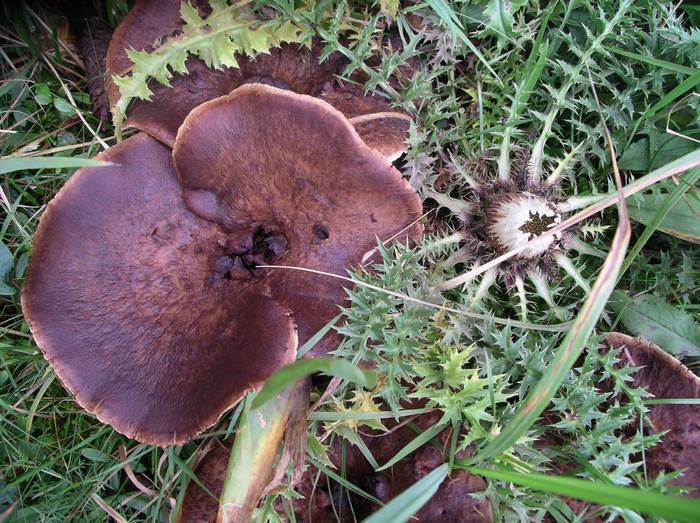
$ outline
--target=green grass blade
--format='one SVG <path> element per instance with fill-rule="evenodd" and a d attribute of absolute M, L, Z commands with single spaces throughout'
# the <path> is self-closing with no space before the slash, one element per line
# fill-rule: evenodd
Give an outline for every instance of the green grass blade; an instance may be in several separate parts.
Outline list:
<path fill-rule="evenodd" d="M 386 419 L 395 417 L 394 413 L 389 411 L 375 412 L 321 412 L 317 411 L 312 413 L 308 416 L 308 420 L 327 421 L 348 420 L 371 419 Z M 395 414 L 399 417 L 407 417 L 431 412 L 435 409 L 429 408 L 411 409 L 400 410 Z"/>
<path fill-rule="evenodd" d="M 368 388 L 374 387 L 377 379 L 376 372 L 369 370 L 363 370 L 359 369 L 349 361 L 327 357 L 298 360 L 278 370 L 268 378 L 263 387 L 258 393 L 252 403 L 251 409 L 256 409 L 279 393 L 294 382 L 310 374 L 321 372 L 352 381 Z"/>
<path fill-rule="evenodd" d="M 691 75 L 697 72 L 695 69 L 678 64 L 646 56 L 636 53 L 626 51 L 613 46 L 604 46 L 606 50 L 625 57 L 629 58 L 678 73 Z"/>
<path fill-rule="evenodd" d="M 315 467 L 327 476 L 344 487 L 369 500 L 378 505 L 384 505 L 380 500 L 356 486 L 345 478 L 334 472 L 312 458 L 308 458 L 308 461 Z"/>
<path fill-rule="evenodd" d="M 89 166 L 106 166 L 112 164 L 109 162 L 91 159 L 66 157 L 6 157 L 0 159 L 0 174 L 4 174 L 9 172 L 26 170 L 31 169 L 48 169 L 69 168 Z"/>
<path fill-rule="evenodd" d="M 700 398 L 664 398 L 662 399 L 658 399 L 646 400 L 642 402 L 645 404 L 668 404 L 681 405 L 685 404 L 694 405 L 700 405 Z"/>
<path fill-rule="evenodd" d="M 340 313 L 334 317 L 306 342 L 302 347 L 298 349 L 296 358 L 299 359 L 318 343 L 320 340 L 332 327 L 340 318 L 343 315 Z"/>
<path fill-rule="evenodd" d="M 396 455 L 380 468 L 376 469 L 378 471 L 384 470 L 390 467 L 415 450 L 423 445 L 447 427 L 448 423 L 441 423 L 432 426 L 419 435 L 398 452 L 397 451 Z"/>
<path fill-rule="evenodd" d="M 694 500 L 651 492 L 644 490 L 606 484 L 600 484 L 582 479 L 558 476 L 552 476 L 533 472 L 525 474 L 516 472 L 486 469 L 475 467 L 463 467 L 468 471 L 478 475 L 531 487 L 542 490 L 597 503 L 601 505 L 610 505 L 653 514 L 672 520 L 698 521 L 700 513 L 700 502 Z"/>
<path fill-rule="evenodd" d="M 442 464 L 392 500 L 386 505 L 363 521 L 363 523 L 401 523 L 408 520 L 417 511 L 433 496 L 446 477 L 448 472 L 448 464 Z"/>

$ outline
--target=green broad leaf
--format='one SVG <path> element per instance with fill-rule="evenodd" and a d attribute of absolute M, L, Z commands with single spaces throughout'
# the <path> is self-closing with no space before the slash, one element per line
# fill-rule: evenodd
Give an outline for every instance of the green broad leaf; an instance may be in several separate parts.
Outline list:
<path fill-rule="evenodd" d="M 700 513 L 700 501 L 673 496 L 669 496 L 645 490 L 625 487 L 603 483 L 596 483 L 582 479 L 559 476 L 552 476 L 534 472 L 523 473 L 464 466 L 465 469 L 474 474 L 530 487 L 544 491 L 572 497 L 603 505 L 621 507 L 662 517 L 668 520 L 695 521 Z"/>
<path fill-rule="evenodd" d="M 674 187 L 669 189 L 669 193 L 650 219 L 644 230 L 628 253 L 624 263 L 620 274 L 624 274 L 651 236 L 674 206 L 681 200 L 690 187 L 694 187 L 695 183 L 700 176 L 700 167 L 695 167 L 690 169 L 679 178 L 679 183 Z M 649 176 L 654 175 L 658 170 L 651 172 Z M 670 169 L 670 165 L 663 168 Z M 693 197 L 696 197 L 694 192 Z"/>
<path fill-rule="evenodd" d="M 12 253 L 9 249 L 4 243 L 0 242 L 0 281 L 7 281 L 11 274 L 14 265 Z"/>
<path fill-rule="evenodd" d="M 60 97 L 54 97 L 53 102 L 54 107 L 60 112 L 62 116 L 72 116 L 75 112 L 75 108 L 66 100 Z"/>
<path fill-rule="evenodd" d="M 618 167 L 620 170 L 643 171 L 648 171 L 650 166 L 649 138 L 643 138 L 631 144 L 624 153 L 618 162 Z"/>
<path fill-rule="evenodd" d="M 34 93 L 34 98 L 37 103 L 43 106 L 51 103 L 52 99 L 52 94 L 49 88 L 46 84 L 40 83 L 35 86 Z"/>
<path fill-rule="evenodd" d="M 380 0 L 380 9 L 382 13 L 389 18 L 394 19 L 398 10 L 399 3 L 398 0 Z"/>
<path fill-rule="evenodd" d="M 257 394 L 250 409 L 256 409 L 294 382 L 308 375 L 318 372 L 322 372 L 348 380 L 367 388 L 373 388 L 377 380 L 376 372 L 371 370 L 362 370 L 348 361 L 327 357 L 298 360 L 278 370 L 268 378 L 263 387 Z"/>
<path fill-rule="evenodd" d="M 670 210 L 656 228 L 672 236 L 696 243 L 700 243 L 700 201 L 692 195 L 684 195 Z M 650 194 L 638 194 L 628 198 L 629 214 L 631 219 L 646 225 L 650 223 L 657 211 L 664 203 L 668 195 L 664 193 L 652 193 Z"/>
<path fill-rule="evenodd" d="M 413 514 L 419 510 L 435 493 L 447 476 L 448 472 L 448 466 L 446 463 L 441 465 L 422 478 L 369 517 L 362 521 L 364 523 L 401 523 L 409 520 Z"/>
<path fill-rule="evenodd" d="M 7 284 L 11 276 L 12 271 L 14 267 L 14 262 L 12 254 L 8 247 L 4 243 L 0 242 L 0 295 L 10 295 L 14 294 L 16 290 L 14 288 Z"/>
<path fill-rule="evenodd" d="M 0 174 L 17 171 L 32 169 L 54 169 L 69 168 L 89 166 L 106 166 L 113 165 L 109 162 L 91 159 L 66 157 L 5 157 L 0 159 Z"/>
<path fill-rule="evenodd" d="M 13 295 L 15 294 L 16 290 L 16 289 L 3 282 L 0 282 L 0 295 L 8 296 Z"/>
<path fill-rule="evenodd" d="M 700 356 L 700 325 L 688 314 L 670 305 L 660 298 L 651 294 L 639 296 L 633 298 L 623 291 L 615 290 L 608 305 L 618 315 L 623 325 L 636 336 L 640 337 L 657 345 L 668 353 L 679 356 Z"/>
<path fill-rule="evenodd" d="M 663 166 L 679 158 L 684 155 L 699 149 L 697 143 L 682 137 L 664 134 L 658 140 L 660 142 L 655 149 L 651 151 L 652 157 L 651 169 L 655 169 Z"/>
<path fill-rule="evenodd" d="M 100 451 L 96 449 L 87 447 L 88 448 L 82 448 L 80 452 L 82 456 L 91 461 L 95 462 L 104 463 L 110 461 L 110 458 Z"/>

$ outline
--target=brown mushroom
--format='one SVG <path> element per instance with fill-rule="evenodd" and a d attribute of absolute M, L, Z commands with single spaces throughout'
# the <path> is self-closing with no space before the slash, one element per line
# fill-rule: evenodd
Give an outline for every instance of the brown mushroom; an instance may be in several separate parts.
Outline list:
<path fill-rule="evenodd" d="M 269 54 L 259 54 L 254 57 L 236 56 L 239 68 L 210 69 L 199 59 L 191 57 L 186 61 L 188 75 L 176 74 L 170 81 L 172 89 L 151 80 L 149 87 L 153 93 L 149 101 L 133 100 L 125 126 L 133 127 L 146 132 L 172 147 L 179 127 L 189 112 L 201 103 L 226 94 L 245 83 L 264 83 L 296 92 L 324 98 L 350 117 L 374 113 L 374 117 L 361 122 L 357 129 L 366 143 L 391 159 L 398 157 L 408 147 L 404 143 L 410 120 L 408 116 L 395 111 L 387 100 L 377 95 L 365 95 L 361 89 L 351 84 L 333 87 L 334 75 L 341 73 L 348 61 L 339 53 L 332 53 L 324 62 L 319 62 L 322 51 L 320 43 L 316 40 L 310 49 L 296 44 L 284 44 L 280 47 L 270 49 Z M 175 34 L 181 27 L 180 0 L 138 0 L 115 31 L 107 55 L 107 76 L 106 85 L 110 105 L 114 106 L 119 98 L 119 89 L 109 77 L 113 74 L 123 74 L 132 64 L 126 53 L 126 48 L 151 51 L 164 35 Z M 208 2 L 200 0 L 194 3 L 203 17 L 209 12 Z"/>
<path fill-rule="evenodd" d="M 197 214 L 218 223 L 226 230 L 245 229 L 273 247 L 255 263 L 298 266 L 341 274 L 376 245 L 376 238 L 389 238 L 420 217 L 421 205 L 416 193 L 384 157 L 364 144 L 346 118 L 330 105 L 315 98 L 260 84 L 248 84 L 224 97 L 202 104 L 190 113 L 179 130 L 173 153 L 174 162 L 188 207 Z M 275 270 L 266 276 L 272 297 L 292 310 L 299 329 L 300 343 L 304 343 L 336 314 L 337 306 L 345 297 L 342 281 L 303 272 Z M 310 355 L 328 351 L 332 338 L 326 336 L 326 341 L 316 345 Z M 420 224 L 414 224 L 402 233 L 402 238 L 415 238 L 420 230 Z M 238 144 L 234 151 L 230 147 L 231 142 Z"/>
<path fill-rule="evenodd" d="M 682 476 L 671 481 L 673 484 L 694 487 L 690 495 L 694 497 L 700 497 L 700 406 L 691 404 L 656 404 L 649 407 L 648 416 L 652 425 L 651 429 L 654 433 L 669 431 L 661 437 L 661 442 L 645 451 L 645 459 L 647 470 L 651 477 L 656 477 L 660 471 L 669 472 L 686 469 Z M 621 348 L 620 357 L 627 365 L 640 368 L 632 374 L 635 385 L 645 387 L 656 399 L 671 398 L 700 398 L 700 379 L 675 358 L 650 342 L 618 333 L 611 333 L 606 339 L 606 346 L 617 348 Z"/>
<path fill-rule="evenodd" d="M 68 181 L 44 212 L 34 239 L 32 257 L 22 295 L 23 310 L 36 341 L 66 387 L 74 394 L 81 406 L 129 437 L 160 445 L 182 443 L 214 423 L 222 413 L 247 392 L 259 386 L 275 369 L 294 360 L 297 338 L 290 312 L 246 281 L 235 281 L 226 287 L 211 285 L 211 261 L 233 237 L 212 223 L 192 214 L 184 205 L 171 160 L 171 150 L 145 134 L 138 134 L 97 156 L 114 166 L 82 169 Z"/>
<path fill-rule="evenodd" d="M 256 83 L 195 109 L 177 136 L 174 170 L 170 148 L 141 133 L 99 155 L 113 166 L 80 169 L 47 207 L 38 227 L 22 298 L 24 311 L 37 343 L 64 383 L 84 408 L 129 437 L 161 445 L 181 443 L 214 423 L 222 413 L 281 366 L 294 360 L 297 341 L 291 310 L 305 340 L 334 316 L 344 296 L 342 284 L 331 278 L 278 271 L 268 274 L 256 266 L 262 263 L 296 264 L 341 274 L 380 239 L 406 229 L 402 238 L 415 238 L 421 227 L 412 223 L 420 214 L 420 199 L 385 158 L 365 145 L 344 116 L 323 101 Z M 327 351 L 333 344 L 326 339 L 313 353 Z"/>

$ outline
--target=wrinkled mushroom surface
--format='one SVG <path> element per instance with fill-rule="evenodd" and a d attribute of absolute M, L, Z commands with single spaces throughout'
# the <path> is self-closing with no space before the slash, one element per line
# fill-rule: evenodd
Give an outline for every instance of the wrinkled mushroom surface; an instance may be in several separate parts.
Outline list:
<path fill-rule="evenodd" d="M 236 56 L 239 68 L 210 69 L 199 59 L 190 56 L 186 63 L 189 75 L 176 74 L 170 81 L 172 89 L 151 80 L 149 87 L 153 93 L 149 101 L 133 100 L 125 126 L 133 127 L 146 132 L 172 147 L 179 127 L 189 112 L 201 103 L 226 94 L 246 83 L 262 83 L 304 94 L 322 97 L 350 117 L 361 115 L 394 111 L 385 99 L 376 95 L 365 95 L 361 89 L 349 84 L 347 90 L 341 86 L 333 87 L 334 75 L 341 74 L 348 61 L 339 53 L 333 53 L 320 64 L 321 46 L 316 40 L 311 49 L 295 44 L 284 44 L 280 47 L 270 49 L 269 54 L 261 53 L 252 58 L 245 56 Z M 152 51 L 164 35 L 172 35 L 181 29 L 180 0 L 138 0 L 114 32 L 107 56 L 107 92 L 111 107 L 119 100 L 119 88 L 108 78 L 113 74 L 123 74 L 132 64 L 124 49 Z M 358 131 L 367 144 L 393 159 L 407 149 L 404 143 L 409 123 L 405 118 L 385 117 L 373 119 L 358 126 Z M 206 16 L 210 9 L 206 0 L 193 1 L 202 16 Z"/>
<path fill-rule="evenodd" d="M 39 347 L 84 408 L 129 437 L 161 445 L 181 443 L 214 423 L 221 413 L 283 365 L 294 360 L 297 344 L 296 321 L 305 341 L 333 317 L 344 298 L 343 281 L 317 275 L 259 269 L 260 264 L 298 265 L 342 274 L 374 246 L 377 237 L 385 239 L 400 231 L 404 240 L 418 237 L 420 226 L 412 223 L 422 211 L 418 196 L 383 156 L 366 146 L 343 115 L 319 99 L 253 83 L 194 110 L 179 133 L 174 152 L 146 134 L 139 134 L 97 156 L 113 166 L 78 170 L 47 208 L 37 230 L 22 298 L 23 309 Z M 308 354 L 321 354 L 335 346 L 329 335 Z"/>
<path fill-rule="evenodd" d="M 649 427 L 654 433 L 668 431 L 662 437 L 661 442 L 645 451 L 645 462 L 650 477 L 656 477 L 660 471 L 668 472 L 687 469 L 682 476 L 671 481 L 673 484 L 693 487 L 696 489 L 689 494 L 694 497 L 700 497 L 700 405 L 666 404 L 656 404 L 649 407 L 648 416 L 653 426 Z M 623 347 L 619 357 L 630 366 L 641 368 L 632 374 L 636 385 L 645 387 L 656 399 L 671 398 L 700 398 L 700 379 L 679 361 L 655 345 L 639 338 L 635 338 L 619 333 L 611 333 L 606 339 L 606 345 L 617 348 Z"/>
<path fill-rule="evenodd" d="M 249 84 L 224 97 L 202 104 L 190 113 L 178 133 L 173 156 L 186 203 L 193 212 L 221 225 L 224 230 L 249 231 L 250 238 L 266 236 L 273 248 L 256 263 L 297 266 L 345 275 L 346 268 L 359 262 L 364 254 L 376 246 L 376 238 L 387 239 L 400 232 L 402 240 L 417 238 L 422 228 L 413 222 L 420 216 L 422 208 L 417 194 L 382 155 L 365 145 L 344 116 L 328 104 L 314 98 L 260 84 Z M 320 275 L 290 270 L 273 270 L 264 276 L 274 299 L 292 310 L 299 330 L 300 344 L 304 343 L 337 313 L 337 304 L 345 300 L 344 281 Z M 325 353 L 332 345 L 328 336 L 311 351 L 310 356 Z M 237 272 L 229 272 L 227 277 L 236 278 Z M 241 246 L 231 246 L 232 254 Z"/>
<path fill-rule="evenodd" d="M 161 445 L 181 443 L 214 423 L 222 412 L 264 381 L 275 369 L 294 360 L 297 338 L 289 311 L 245 281 L 231 282 L 227 287 L 210 285 L 211 259 L 231 237 L 215 224 L 192 214 L 184 205 L 171 160 L 171 150 L 145 134 L 138 134 L 97 156 L 116 165 L 99 168 L 85 168 L 75 173 L 49 204 L 42 217 L 34 239 L 32 257 L 22 295 L 22 307 L 36 341 L 66 387 L 74 393 L 79 404 L 127 436 Z"/>

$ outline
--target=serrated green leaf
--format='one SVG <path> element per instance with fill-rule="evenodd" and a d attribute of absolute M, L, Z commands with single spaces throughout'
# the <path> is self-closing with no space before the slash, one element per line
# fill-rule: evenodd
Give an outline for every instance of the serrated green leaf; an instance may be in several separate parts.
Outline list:
<path fill-rule="evenodd" d="M 283 42 L 294 42 L 299 40 L 299 34 L 303 30 L 292 21 L 286 21 L 281 24 L 277 25 L 272 33 L 271 42 L 274 45 L 278 45 Z"/>
<path fill-rule="evenodd" d="M 691 195 L 687 195 L 674 205 L 658 226 L 657 229 L 676 237 L 696 243 L 700 243 L 700 201 Z M 664 193 L 653 193 L 649 194 L 637 194 L 628 199 L 629 212 L 630 218 L 644 224 L 648 224 L 663 204 L 668 195 Z"/>
<path fill-rule="evenodd" d="M 189 1 L 181 3 L 180 14 L 181 17 L 184 22 L 183 26 L 183 30 L 186 31 L 191 30 L 197 26 L 203 23 L 203 19 L 199 15 L 198 10 L 194 7 L 193 7 Z"/>
<path fill-rule="evenodd" d="M 514 36 L 513 26 L 514 22 L 513 16 L 509 9 L 509 3 L 503 0 L 490 0 L 485 11 L 486 22 L 485 23 L 485 32 L 494 34 L 497 39 L 497 43 L 498 47 L 502 47 L 508 39 Z"/>
<path fill-rule="evenodd" d="M 121 97 L 117 104 L 119 107 L 124 106 L 133 98 L 137 98 L 147 100 L 154 94 L 148 87 L 146 83 L 139 77 L 130 76 L 120 77 L 116 75 L 113 75 L 112 80 L 118 87 L 120 91 Z"/>
<path fill-rule="evenodd" d="M 610 308 L 619 315 L 621 323 L 633 334 L 657 345 L 665 351 L 678 356 L 700 356 L 700 327 L 691 316 L 667 303 L 660 298 L 651 294 L 633 297 L 622 291 L 617 290 L 613 292 L 609 304 Z"/>
<path fill-rule="evenodd" d="M 143 51 L 137 51 L 129 48 L 126 52 L 128 57 L 133 63 L 132 72 L 134 76 L 143 75 L 147 75 L 164 85 L 170 87 L 169 79 L 172 78 L 172 73 L 168 70 L 167 63 L 163 63 L 159 56 Z"/>
<path fill-rule="evenodd" d="M 114 126 L 118 138 L 121 139 L 121 127 L 130 103 L 135 97 L 147 101 L 153 94 L 147 85 L 150 79 L 155 79 L 160 83 L 169 87 L 173 73 L 186 73 L 186 60 L 190 54 L 197 56 L 209 67 L 220 69 L 224 67 L 239 67 L 234 54 L 241 53 L 252 55 L 261 52 L 269 52 L 269 48 L 283 41 L 298 41 L 301 29 L 290 22 L 280 24 L 274 21 L 262 23 L 237 18 L 236 6 L 221 0 L 210 2 L 213 12 L 205 19 L 201 18 L 197 10 L 188 2 L 182 2 L 180 12 L 184 22 L 182 35 L 170 38 L 153 52 L 127 50 L 127 56 L 134 62 L 127 76 L 121 77 L 114 75 L 113 80 L 119 89 L 120 97 L 112 109 Z"/>

